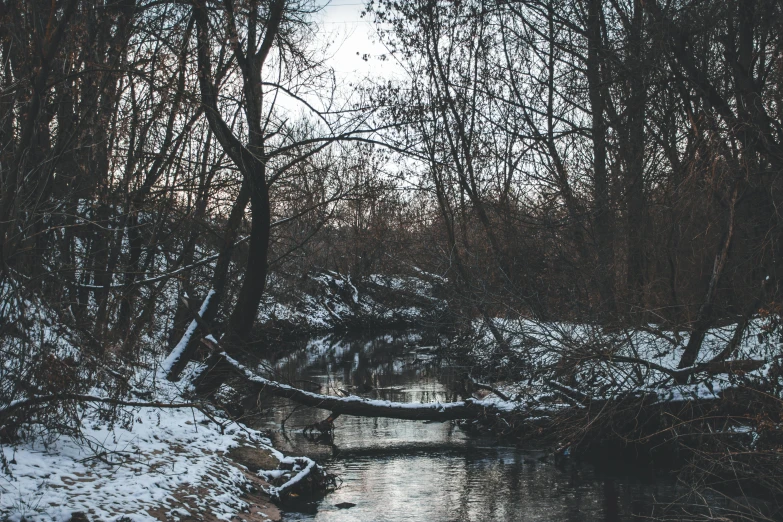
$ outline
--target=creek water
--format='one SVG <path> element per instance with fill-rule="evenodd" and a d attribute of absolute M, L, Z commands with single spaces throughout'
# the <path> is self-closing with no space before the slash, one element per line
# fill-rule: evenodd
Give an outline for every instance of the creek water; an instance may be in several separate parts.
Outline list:
<path fill-rule="evenodd" d="M 311 456 L 342 480 L 340 487 L 320 500 L 298 507 L 299 511 L 285 511 L 283 520 L 346 521 L 486 521 L 495 520 L 620 521 L 655 516 L 661 506 L 675 499 L 678 493 L 675 481 L 669 476 L 619 462 L 598 466 L 568 459 L 554 460 L 541 448 L 509 445 L 490 436 L 470 435 L 452 423 L 433 423 L 380 418 L 338 417 L 332 442 L 314 442 L 302 434 L 302 427 L 324 419 L 329 412 L 299 407 L 285 401 L 275 401 L 265 414 L 258 416 L 252 425 L 267 432 L 277 448 L 287 454 Z M 393 333 L 359 338 L 319 338 L 299 343 L 281 359 L 263 362 L 282 380 L 322 393 L 339 394 L 341 390 L 369 397 L 396 401 L 421 402 L 460 400 L 449 386 L 465 369 L 450 365 L 436 355 L 437 340 L 424 334 Z M 344 503 L 356 504 L 349 508 L 336 507 Z"/>

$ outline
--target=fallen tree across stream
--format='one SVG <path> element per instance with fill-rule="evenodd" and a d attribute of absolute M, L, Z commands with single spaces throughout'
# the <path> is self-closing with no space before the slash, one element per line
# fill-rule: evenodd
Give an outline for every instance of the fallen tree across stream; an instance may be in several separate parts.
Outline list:
<path fill-rule="evenodd" d="M 601 397 L 591 397 L 583 392 L 550 379 L 543 384 L 551 391 L 523 401 L 511 400 L 506 397 L 469 398 L 453 402 L 409 403 L 370 399 L 354 395 L 336 396 L 310 392 L 263 377 L 233 358 L 210 337 L 201 340 L 212 353 L 192 380 L 197 396 L 211 396 L 225 383 L 235 387 L 238 383 L 246 395 L 262 393 L 291 400 L 301 405 L 330 411 L 328 418 L 308 427 L 306 431 L 330 432 L 334 428 L 333 421 L 341 415 L 441 422 L 450 421 L 475 421 L 482 425 L 495 428 L 498 435 L 524 436 L 532 431 L 539 435 L 560 433 L 555 438 L 585 443 L 595 437 L 585 437 L 586 432 L 597 432 L 630 422 L 623 436 L 624 441 L 649 441 L 659 435 L 677 437 L 671 427 L 679 422 L 696 420 L 708 410 L 713 414 L 721 413 L 736 418 L 747 413 L 747 408 L 735 400 L 724 401 L 719 393 L 703 394 L 698 385 L 655 389 L 642 387 Z M 723 365 L 730 369 L 737 363 L 758 366 L 758 361 L 731 361 Z M 682 407 L 685 403 L 703 403 L 703 408 Z M 544 396 L 555 397 L 560 401 L 542 400 Z M 604 434 L 601 439 L 613 439 L 611 434 Z"/>
<path fill-rule="evenodd" d="M 470 399 L 454 402 L 408 403 L 369 399 L 357 396 L 340 397 L 309 392 L 262 377 L 253 372 L 225 353 L 213 354 L 206 362 L 203 371 L 193 380 L 197 394 L 209 394 L 231 376 L 237 377 L 252 388 L 254 392 L 262 392 L 275 396 L 292 400 L 302 405 L 330 411 L 333 419 L 342 414 L 360 416 L 443 422 L 453 420 L 463 420 L 521 411 L 521 403 L 492 398 L 486 399 Z"/>
<path fill-rule="evenodd" d="M 224 383 L 239 384 L 246 395 L 262 393 L 291 400 L 301 405 L 330 411 L 328 418 L 307 428 L 325 433 L 333 429 L 333 421 L 341 415 L 441 422 L 450 421 L 475 421 L 485 425 L 496 427 L 499 435 L 519 435 L 528 433 L 532 429 L 539 435 L 549 433 L 558 439 L 590 441 L 595 439 L 584 435 L 588 432 L 598 432 L 603 424 L 609 431 L 600 438 L 608 440 L 618 438 L 623 445 L 631 441 L 649 440 L 651 435 L 667 434 L 676 439 L 679 435 L 671 427 L 679 422 L 693 422 L 708 410 L 714 415 L 742 416 L 749 413 L 748 401 L 726 400 L 721 389 L 706 388 L 697 381 L 690 385 L 677 384 L 683 379 L 701 373 L 712 375 L 722 373 L 740 375 L 757 370 L 765 364 L 766 360 L 722 360 L 728 351 L 724 350 L 712 360 L 686 368 L 670 368 L 638 357 L 616 354 L 585 354 L 580 361 L 598 360 L 608 365 L 632 365 L 639 375 L 635 386 L 624 389 L 598 388 L 598 395 L 558 382 L 555 375 L 544 376 L 539 384 L 539 389 L 524 400 L 511 400 L 498 389 L 472 381 L 473 387 L 492 391 L 497 397 L 441 403 L 409 403 L 370 399 L 354 395 L 336 396 L 310 392 L 263 377 L 229 356 L 229 348 L 221 345 L 191 303 L 185 302 L 192 314 L 194 323 L 178 346 L 183 344 L 198 328 L 203 336 L 198 340 L 208 348 L 210 355 L 193 378 L 196 395 L 211 397 Z M 640 367 L 659 374 L 661 379 L 642 379 Z M 630 420 L 630 424 L 622 435 L 611 428 Z M 697 409 L 682 406 L 701 404 Z M 187 362 L 191 358 L 187 355 L 181 363 Z M 176 347 L 168 359 L 175 357 Z"/>
<path fill-rule="evenodd" d="M 324 419 L 304 428 L 305 435 L 317 434 L 319 440 L 334 441 L 335 419 L 343 415 L 441 422 L 456 421 L 468 432 L 485 433 L 506 441 L 548 447 L 556 460 L 569 455 L 604 461 L 631 461 L 654 462 L 656 466 L 678 468 L 687 462 L 714 465 L 709 484 L 739 484 L 773 500 L 779 492 L 779 429 L 767 419 L 779 419 L 780 407 L 779 388 L 775 388 L 780 366 L 777 359 L 709 360 L 689 368 L 674 369 L 635 355 L 598 353 L 578 360 L 582 367 L 603 369 L 606 381 L 580 386 L 574 375 L 542 371 L 538 380 L 498 389 L 474 381 L 462 391 L 469 395 L 470 388 L 491 391 L 495 396 L 451 402 L 407 403 L 370 399 L 354 395 L 336 396 L 304 390 L 263 376 L 232 357 L 231 347 L 208 335 L 201 340 L 211 354 L 190 379 L 196 395 L 221 402 L 221 397 L 252 397 L 261 394 L 288 399 L 300 405 L 325 410 Z M 299 464 L 294 482 L 319 483 L 318 477 L 310 478 L 310 467 Z M 677 376 L 692 375 L 691 383 L 679 385 Z M 216 393 L 224 384 L 238 393 Z M 711 375 L 724 372 L 729 377 L 716 381 Z M 229 404 L 217 404 L 223 408 L 239 405 L 232 399 Z M 275 469 L 268 476 L 280 474 Z"/>

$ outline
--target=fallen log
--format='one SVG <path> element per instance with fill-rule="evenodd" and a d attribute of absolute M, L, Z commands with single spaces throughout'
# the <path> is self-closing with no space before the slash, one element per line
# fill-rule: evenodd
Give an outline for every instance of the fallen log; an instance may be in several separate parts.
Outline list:
<path fill-rule="evenodd" d="M 253 372 L 225 353 L 221 352 L 210 357 L 201 373 L 194 381 L 196 393 L 207 394 L 213 391 L 215 382 L 223 382 L 229 373 L 253 387 L 254 392 L 262 392 L 278 397 L 289 399 L 305 406 L 317 408 L 329 411 L 335 416 L 342 415 L 433 421 L 437 422 L 483 418 L 498 415 L 507 415 L 515 412 L 530 415 L 544 415 L 551 412 L 537 412 L 524 410 L 519 403 L 489 398 L 443 403 L 439 402 L 427 403 L 407 403 L 382 400 L 373 400 L 357 396 L 339 397 L 309 392 L 262 377 Z"/>
<path fill-rule="evenodd" d="M 698 373 L 706 373 L 710 375 L 727 374 L 742 374 L 757 370 L 765 365 L 768 361 L 755 359 L 738 360 L 718 361 L 715 360 L 684 368 L 673 369 L 665 367 L 659 364 L 639 358 L 617 355 L 609 356 L 596 356 L 596 358 L 612 363 L 627 363 L 642 366 L 652 370 L 656 370 L 669 376 L 675 378 L 678 382 Z"/>
<path fill-rule="evenodd" d="M 711 361 L 699 366 L 710 375 L 725 374 L 731 374 L 740 375 L 760 369 L 768 362 L 764 360 L 758 360 L 751 359 L 747 360 Z"/>
<path fill-rule="evenodd" d="M 527 402 L 510 401 L 503 398 L 468 399 L 454 402 L 406 403 L 370 399 L 353 395 L 341 397 L 311 392 L 265 378 L 252 371 L 227 354 L 213 337 L 200 339 L 212 353 L 193 380 L 196 395 L 212 396 L 221 385 L 229 380 L 239 380 L 252 394 L 262 393 L 291 400 L 301 405 L 330 411 L 328 419 L 309 426 L 306 430 L 327 435 L 333 432 L 333 420 L 342 415 L 362 416 L 439 422 L 460 420 L 477 421 L 483 425 L 507 426 L 512 432 L 551 427 L 555 423 L 570 422 L 581 417 L 579 410 L 590 412 L 590 416 L 625 408 L 651 408 L 657 411 L 665 408 L 667 403 L 675 404 L 703 398 L 701 390 L 688 386 L 684 390 L 679 387 L 672 389 L 636 389 L 606 397 L 592 397 L 580 391 L 551 380 L 545 381 L 548 386 L 570 405 L 545 403 L 539 401 Z M 677 370 L 665 369 L 668 374 L 710 370 L 719 372 L 748 370 L 758 366 L 760 361 L 723 361 L 719 364 L 709 363 L 692 368 Z M 613 362 L 639 362 L 637 359 L 617 356 L 612 358 Z M 586 426 L 595 425 L 595 418 L 590 418 Z M 720 396 L 713 394 L 716 400 Z"/>

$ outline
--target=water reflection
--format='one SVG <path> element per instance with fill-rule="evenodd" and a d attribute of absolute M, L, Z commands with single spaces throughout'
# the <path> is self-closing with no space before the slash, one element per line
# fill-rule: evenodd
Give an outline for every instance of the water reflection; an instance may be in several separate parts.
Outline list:
<path fill-rule="evenodd" d="M 270 432 L 275 445 L 289 454 L 304 454 L 316 458 L 344 481 L 341 487 L 303 513 L 286 513 L 284 520 L 349 521 L 378 521 L 597 520 L 616 521 L 634 519 L 634 515 L 651 516 L 656 501 L 675 498 L 674 481 L 645 473 L 601 473 L 592 466 L 569 461 L 554 463 L 543 451 L 506 446 L 489 437 L 468 436 L 452 424 L 342 416 L 335 423 L 335 437 L 332 444 L 316 444 L 303 436 L 300 428 L 326 418 L 326 411 L 296 408 L 281 400 L 268 416 L 257 419 L 256 425 Z M 438 339 L 415 334 L 353 339 L 317 338 L 303 344 L 284 357 L 263 363 L 281 378 L 331 394 L 358 393 L 369 397 L 400 401 L 450 401 L 459 399 L 452 385 L 464 371 L 448 364 L 437 356 Z M 357 506 L 339 510 L 336 505 L 347 501 Z M 281 422 L 287 418 L 285 430 L 280 430 Z"/>

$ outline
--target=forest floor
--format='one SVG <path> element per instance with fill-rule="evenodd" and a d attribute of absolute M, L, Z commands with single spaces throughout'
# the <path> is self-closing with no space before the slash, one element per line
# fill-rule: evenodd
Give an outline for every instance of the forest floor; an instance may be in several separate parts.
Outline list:
<path fill-rule="evenodd" d="M 286 457 L 273 449 L 261 433 L 211 413 L 207 416 L 197 408 L 172 408 L 138 407 L 124 409 L 116 422 L 108 425 L 97 410 L 84 410 L 83 427 L 79 436 L 45 438 L 35 443 L 2 447 L 2 464 L 4 473 L 0 473 L 0 519 L 65 521 L 70 520 L 195 520 L 256 521 L 279 520 L 280 512 L 271 501 L 269 492 L 274 488 L 258 471 L 262 469 L 276 469 Z M 155 402 L 179 402 L 179 392 L 166 381 L 159 381 Z"/>

